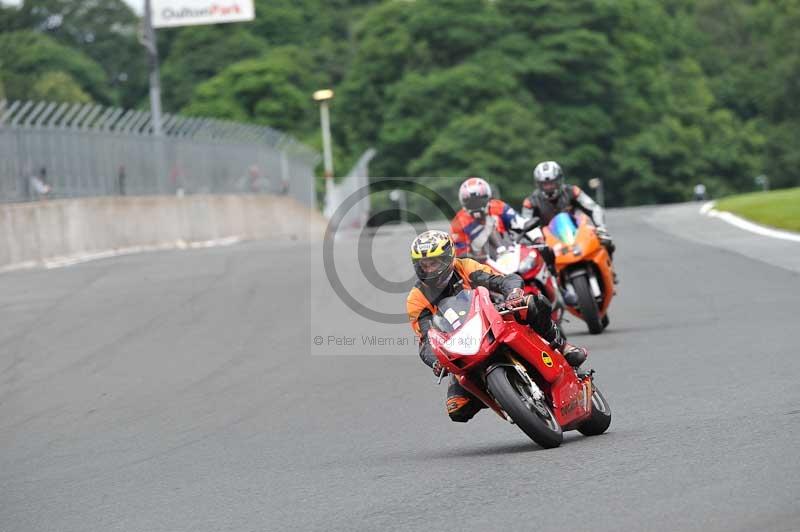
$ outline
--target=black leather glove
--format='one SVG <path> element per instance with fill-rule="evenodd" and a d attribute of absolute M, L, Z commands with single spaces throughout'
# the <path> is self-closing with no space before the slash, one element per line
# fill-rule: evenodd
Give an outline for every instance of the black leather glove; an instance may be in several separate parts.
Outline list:
<path fill-rule="evenodd" d="M 612 239 L 610 235 L 605 227 L 596 227 L 596 233 L 598 237 L 604 245 L 608 245 L 612 244 Z"/>
<path fill-rule="evenodd" d="M 506 308 L 513 308 L 523 306 L 525 296 L 523 288 L 515 288 L 506 295 L 505 304 Z"/>

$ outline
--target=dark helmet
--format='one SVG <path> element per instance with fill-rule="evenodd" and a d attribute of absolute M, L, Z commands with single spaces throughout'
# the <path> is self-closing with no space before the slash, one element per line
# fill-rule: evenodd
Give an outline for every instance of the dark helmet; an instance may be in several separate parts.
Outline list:
<path fill-rule="evenodd" d="M 443 231 L 435 230 L 429 230 L 418 235 L 414 240 L 411 246 L 411 257 L 415 272 L 420 281 L 429 287 L 441 288 L 445 286 L 450 279 L 454 271 L 455 257 L 454 244 L 449 234 Z"/>
<path fill-rule="evenodd" d="M 486 215 L 489 202 L 492 196 L 491 188 L 486 180 L 476 177 L 470 177 L 461 184 L 459 191 L 459 201 L 466 211 L 476 218 L 480 218 Z"/>
<path fill-rule="evenodd" d="M 538 164 L 535 168 L 533 173 L 534 179 L 536 185 L 546 198 L 552 200 L 556 198 L 562 189 L 564 174 L 560 165 L 554 161 L 546 161 Z"/>

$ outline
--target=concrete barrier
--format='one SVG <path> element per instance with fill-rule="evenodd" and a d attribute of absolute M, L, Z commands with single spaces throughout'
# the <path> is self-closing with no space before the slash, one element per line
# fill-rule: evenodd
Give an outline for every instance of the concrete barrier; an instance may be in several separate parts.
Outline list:
<path fill-rule="evenodd" d="M 243 240 L 270 239 L 285 239 L 304 240 L 321 238 L 327 222 L 321 214 L 288 197 L 261 195 L 192 195 L 184 197 L 165 196 L 111 197 L 53 200 L 19 204 L 0 204 L 0 271 L 30 267 L 60 265 L 103 257 L 149 250 L 211 246 Z"/>

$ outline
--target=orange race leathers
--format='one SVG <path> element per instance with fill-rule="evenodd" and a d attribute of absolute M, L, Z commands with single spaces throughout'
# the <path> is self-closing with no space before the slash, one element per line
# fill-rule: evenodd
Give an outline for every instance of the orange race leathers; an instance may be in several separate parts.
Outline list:
<path fill-rule="evenodd" d="M 443 299 L 454 295 L 462 290 L 482 286 L 489 290 L 507 295 L 514 289 L 523 287 L 523 280 L 518 274 L 502 275 L 496 274 L 491 268 L 471 259 L 456 258 L 453 275 L 443 289 L 433 289 L 418 281 L 407 296 L 407 311 L 412 328 L 419 338 L 419 356 L 426 365 L 433 367 L 436 358 L 428 341 L 428 334 L 439 302 Z M 526 320 L 531 327 L 554 347 L 561 349 L 566 342 L 557 326 L 551 319 L 551 308 L 549 303 L 541 294 L 529 298 Z M 458 384 L 456 380 L 451 378 L 448 390 L 447 405 L 448 413 L 453 421 L 466 422 L 484 406 Z"/>
<path fill-rule="evenodd" d="M 496 230 L 502 234 L 512 229 L 522 229 L 525 220 L 511 207 L 503 201 L 497 199 L 493 199 L 488 202 L 486 217 L 480 220 L 462 208 L 452 220 L 450 233 L 455 245 L 456 255 L 460 257 L 469 254 L 479 255 L 481 250 L 489 235 L 485 229 Z M 477 244 L 476 249 L 472 249 L 473 243 Z M 489 218 L 493 218 L 490 223 Z"/>

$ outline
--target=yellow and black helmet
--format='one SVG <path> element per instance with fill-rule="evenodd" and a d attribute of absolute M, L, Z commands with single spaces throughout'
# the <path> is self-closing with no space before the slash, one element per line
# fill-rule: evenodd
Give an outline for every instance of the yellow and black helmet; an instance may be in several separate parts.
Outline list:
<path fill-rule="evenodd" d="M 443 231 L 429 230 L 417 236 L 411 244 L 411 258 L 417 277 L 426 285 L 442 288 L 449 281 L 454 269 L 455 255 L 453 242 L 449 234 Z"/>

